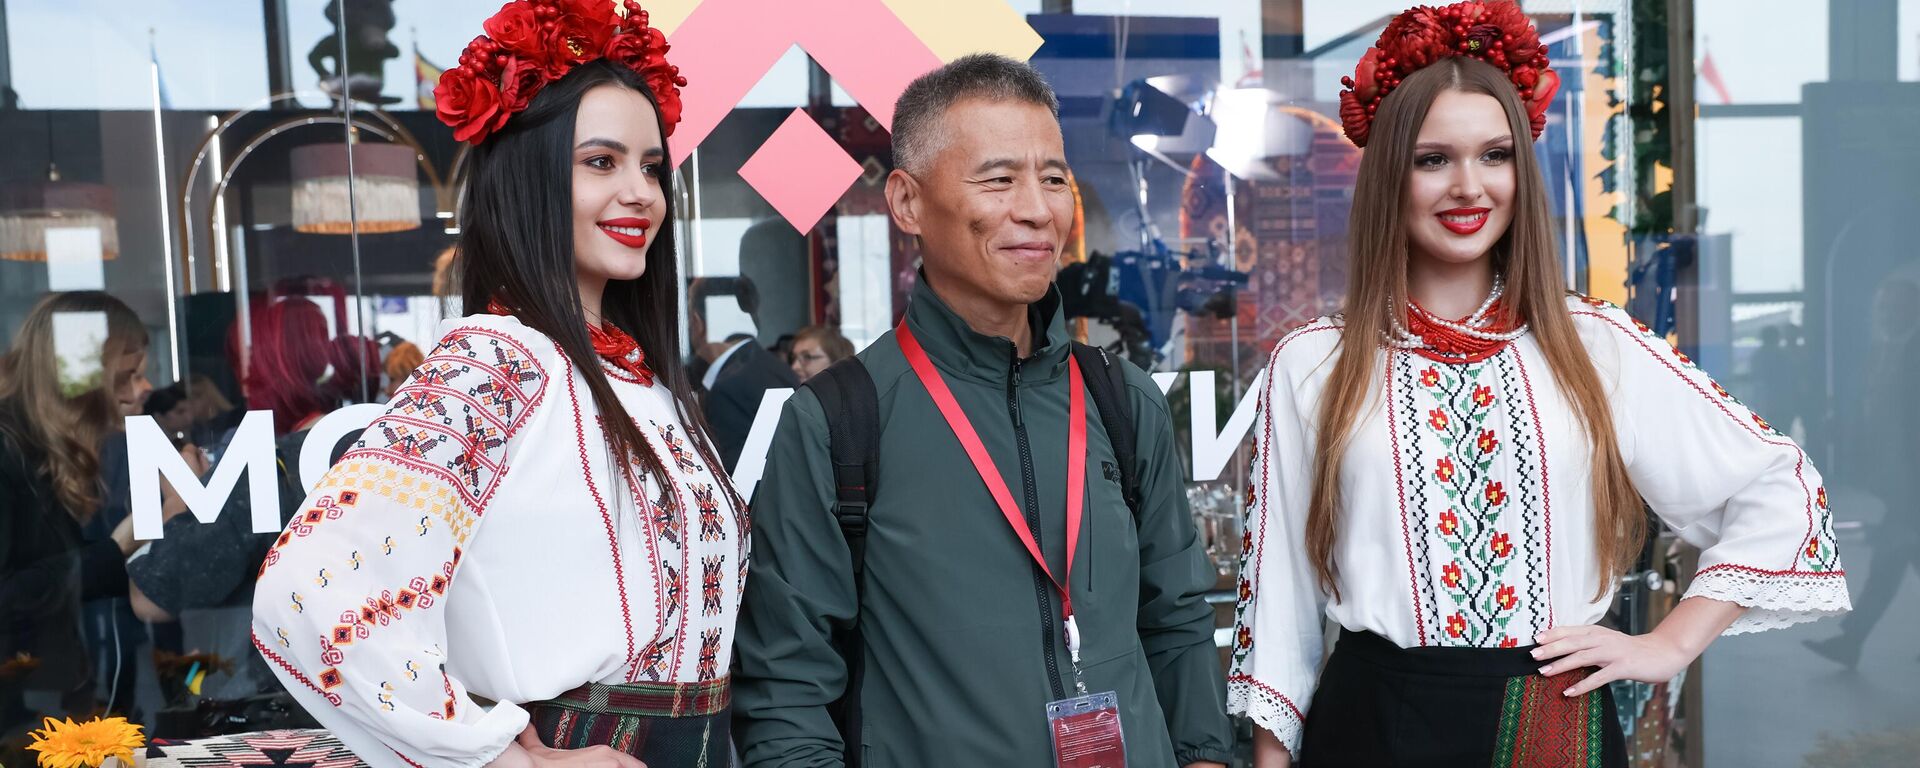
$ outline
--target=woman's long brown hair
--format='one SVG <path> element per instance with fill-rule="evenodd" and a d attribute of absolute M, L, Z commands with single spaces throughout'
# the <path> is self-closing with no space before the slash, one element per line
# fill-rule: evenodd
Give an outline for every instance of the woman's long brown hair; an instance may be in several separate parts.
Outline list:
<path fill-rule="evenodd" d="M 1623 575 L 1638 552 L 1646 528 L 1641 499 L 1632 484 L 1619 451 L 1605 390 L 1568 313 L 1559 257 L 1550 229 L 1550 213 L 1525 111 L 1515 89 L 1499 70 L 1473 58 L 1451 57 L 1411 74 L 1380 104 L 1358 172 L 1350 217 L 1350 279 L 1339 353 L 1320 404 L 1306 536 L 1307 552 L 1319 586 L 1339 600 L 1339 570 L 1335 555 L 1340 530 L 1340 473 L 1362 407 L 1374 401 L 1377 354 L 1392 316 L 1406 313 L 1409 244 L 1402 216 L 1414 145 L 1429 108 L 1441 92 L 1452 91 L 1490 95 L 1502 105 L 1514 138 L 1515 210 L 1510 227 L 1490 251 L 1494 269 L 1504 276 L 1507 309 L 1531 327 L 1557 383 L 1575 409 L 1589 436 L 1598 570 L 1602 579 L 1597 601 Z"/>
<path fill-rule="evenodd" d="M 120 300 L 98 290 L 48 294 L 30 310 L 8 353 L 0 361 L 0 403 L 9 413 L 0 423 L 18 445 L 34 448 L 44 456 L 45 468 L 57 501 L 73 518 L 84 524 L 98 511 L 104 487 L 100 475 L 99 452 L 103 437 L 121 427 L 115 372 L 125 354 L 146 349 L 150 337 L 137 315 Z M 55 318 L 61 314 L 103 316 L 107 333 L 98 350 L 100 371 L 98 383 L 70 380 L 75 372 L 63 371 L 63 361 Z"/>

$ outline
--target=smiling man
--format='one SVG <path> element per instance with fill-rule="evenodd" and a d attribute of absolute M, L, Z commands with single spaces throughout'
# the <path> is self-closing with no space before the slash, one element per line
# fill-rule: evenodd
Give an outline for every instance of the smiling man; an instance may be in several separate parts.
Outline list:
<path fill-rule="evenodd" d="M 1119 360 L 1077 364 L 1053 282 L 1059 253 L 1073 223 L 1073 200 L 1054 93 L 1031 67 L 996 55 L 962 57 L 910 84 L 896 106 L 888 202 L 896 226 L 920 238 L 924 267 L 902 324 L 841 368 L 815 377 L 785 407 L 755 505 L 752 562 L 736 649 L 735 726 L 742 757 L 749 766 L 958 766 L 1129 765 L 1147 768 L 1224 763 L 1231 739 L 1206 592 L 1215 580 L 1188 512 L 1166 403 L 1145 373 Z M 848 370 L 874 384 L 866 402 L 879 458 L 870 468 L 835 467 L 829 436 L 843 440 L 856 420 L 837 407 L 831 421 L 816 382 L 844 381 Z M 1121 383 L 1107 387 L 1135 447 L 1124 468 L 1088 384 L 1109 366 L 1120 366 Z M 864 535 L 845 532 L 835 518 L 850 513 L 839 490 L 850 485 L 871 487 Z M 856 386 L 830 383 L 829 400 L 860 404 Z M 1056 751 L 1062 732 L 1077 756 Z M 1132 506 L 1122 485 L 1137 483 Z"/>

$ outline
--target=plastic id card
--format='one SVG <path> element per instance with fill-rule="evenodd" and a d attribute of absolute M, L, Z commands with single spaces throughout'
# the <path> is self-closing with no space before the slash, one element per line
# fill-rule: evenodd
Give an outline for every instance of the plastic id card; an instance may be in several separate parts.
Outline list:
<path fill-rule="evenodd" d="M 1126 768 L 1126 758 L 1122 726 L 1115 692 L 1105 692 L 1048 703 L 1047 712 L 1057 768 Z"/>

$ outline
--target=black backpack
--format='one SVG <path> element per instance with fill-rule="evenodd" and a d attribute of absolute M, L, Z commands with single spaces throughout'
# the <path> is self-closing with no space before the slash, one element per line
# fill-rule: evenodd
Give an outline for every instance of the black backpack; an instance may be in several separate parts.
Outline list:
<path fill-rule="evenodd" d="M 846 766 L 857 768 L 861 765 L 859 692 L 863 681 L 864 644 L 859 627 L 858 609 L 864 598 L 864 561 L 869 509 L 876 494 L 880 429 L 877 394 L 871 375 L 857 356 L 834 364 L 802 385 L 818 398 L 827 422 L 837 501 L 834 514 L 849 549 L 856 594 L 856 615 L 847 629 L 836 632 L 832 642 L 846 662 L 849 676 L 845 692 L 829 709 L 843 739 Z M 1071 352 L 1081 368 L 1087 389 L 1095 404 L 1119 465 L 1118 481 L 1131 514 L 1138 521 L 1139 491 L 1135 469 L 1136 439 L 1130 400 L 1125 397 L 1125 368 L 1103 349 L 1075 342 Z"/>

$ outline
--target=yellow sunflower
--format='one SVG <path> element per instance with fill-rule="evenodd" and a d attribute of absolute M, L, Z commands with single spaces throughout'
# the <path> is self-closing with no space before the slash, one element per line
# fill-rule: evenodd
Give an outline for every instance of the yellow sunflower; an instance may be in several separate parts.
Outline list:
<path fill-rule="evenodd" d="M 124 717 L 98 718 L 78 724 L 67 718 L 57 722 L 49 717 L 44 719 L 44 728 L 31 733 L 34 742 L 27 749 L 41 753 L 38 761 L 40 768 L 99 768 L 108 757 L 117 757 L 127 766 L 133 765 L 133 751 L 143 745 L 142 726 L 129 723 Z"/>

